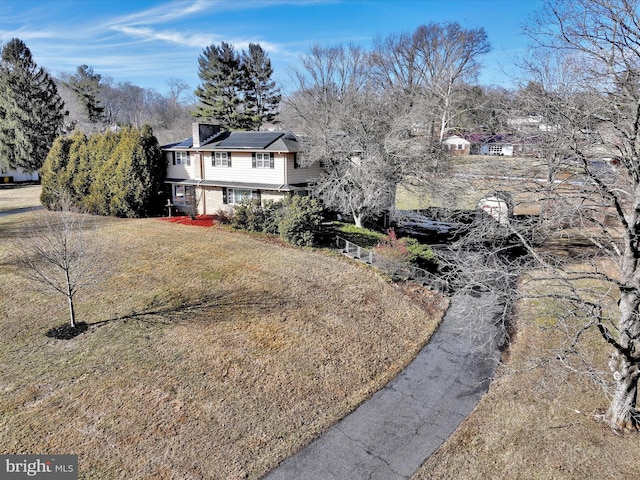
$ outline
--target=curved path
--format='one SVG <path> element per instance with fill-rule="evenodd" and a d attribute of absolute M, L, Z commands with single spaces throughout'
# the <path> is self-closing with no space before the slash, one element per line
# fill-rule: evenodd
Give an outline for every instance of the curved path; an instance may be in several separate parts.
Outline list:
<path fill-rule="evenodd" d="M 475 296 L 460 293 L 453 296 L 450 306 L 439 328 L 411 364 L 394 380 L 320 437 L 268 474 L 266 480 L 349 480 L 372 479 L 389 480 L 410 478 L 421 465 L 454 431 L 473 409 L 487 390 L 497 367 L 500 355 L 498 347 L 502 339 L 496 320 L 502 313 L 503 308 L 495 296 L 487 294 Z"/>

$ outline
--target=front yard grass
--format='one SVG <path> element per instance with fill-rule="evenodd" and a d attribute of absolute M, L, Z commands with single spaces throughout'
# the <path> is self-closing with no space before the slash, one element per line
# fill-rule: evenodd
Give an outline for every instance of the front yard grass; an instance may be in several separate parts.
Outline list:
<path fill-rule="evenodd" d="M 25 184 L 23 185 L 4 185 L 0 186 L 0 212 L 22 208 L 32 207 L 40 205 L 40 195 L 41 189 L 40 185 Z"/>
<path fill-rule="evenodd" d="M 409 363 L 435 330 L 447 302 L 422 288 L 392 285 L 370 270 L 340 257 L 286 246 L 222 228 L 179 225 L 155 219 L 95 219 L 95 239 L 111 246 L 108 262 L 112 269 L 101 285 L 78 298 L 77 319 L 89 323 L 88 331 L 69 341 L 45 337 L 47 330 L 67 321 L 65 298 L 34 290 L 15 270 L 12 246 L 35 213 L 0 217 L 0 306 L 3 312 L 0 333 L 0 454 L 79 454 L 80 479 L 145 479 L 258 478 L 306 444 L 392 379 Z"/>

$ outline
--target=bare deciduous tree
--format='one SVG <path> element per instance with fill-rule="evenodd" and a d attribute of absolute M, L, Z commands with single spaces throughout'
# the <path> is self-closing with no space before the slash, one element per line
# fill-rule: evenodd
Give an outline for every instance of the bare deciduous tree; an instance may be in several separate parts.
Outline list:
<path fill-rule="evenodd" d="M 372 59 L 378 81 L 386 88 L 392 88 L 408 96 L 412 105 L 421 109 L 427 122 L 430 116 L 435 126 L 433 132 L 441 142 L 448 130 L 451 118 L 454 114 L 455 99 L 460 97 L 458 90 L 464 83 L 474 80 L 478 73 L 482 56 L 490 51 L 490 46 L 484 29 L 464 29 L 457 23 L 438 24 L 431 23 L 419 27 L 411 34 L 391 35 L 384 39 L 377 39 Z M 432 111 L 438 112 L 437 116 L 429 115 Z"/>
<path fill-rule="evenodd" d="M 393 207 L 396 187 L 409 173 L 418 170 L 428 144 L 410 141 L 411 127 L 414 122 L 403 104 L 386 91 L 375 88 L 371 83 L 372 74 L 369 54 L 355 46 L 325 48 L 316 46 L 301 61 L 302 68 L 293 73 L 299 90 L 286 100 L 286 120 L 291 124 L 299 126 L 305 144 L 304 161 L 309 164 L 320 163 L 325 166 L 326 172 L 317 182 L 314 189 L 322 198 L 326 206 L 352 216 L 356 225 L 361 226 L 365 219 L 370 219 Z"/>
<path fill-rule="evenodd" d="M 62 199 L 58 210 L 36 212 L 27 228 L 27 233 L 19 243 L 20 257 L 19 265 L 23 274 L 32 281 L 48 290 L 66 297 L 68 303 L 70 326 L 76 328 L 75 300 L 77 293 L 84 288 L 97 283 L 102 279 L 105 271 L 105 252 L 99 242 L 87 236 L 86 215 L 73 210 L 69 201 Z"/>
<path fill-rule="evenodd" d="M 613 376 L 613 395 L 605 419 L 616 428 L 639 429 L 640 417 L 637 408 L 637 392 L 640 375 L 640 208 L 640 41 L 638 2 L 634 0 L 559 0 L 546 2 L 538 22 L 530 26 L 529 33 L 552 58 L 560 58 L 562 68 L 534 69 L 546 94 L 538 97 L 539 106 L 554 127 L 548 132 L 556 148 L 552 155 L 554 162 L 568 160 L 580 176 L 579 181 L 571 183 L 559 202 L 550 203 L 551 212 L 560 210 L 563 230 L 575 232 L 596 247 L 590 277 L 604 282 L 608 287 L 601 291 L 572 282 L 569 295 L 581 309 L 589 327 L 595 327 L 612 349 L 610 365 Z M 603 256 L 614 259 L 619 272 L 611 273 L 597 266 Z M 618 301 L 615 317 L 609 316 L 603 306 L 613 299 Z M 564 271 L 566 279 L 584 279 L 585 272 Z M 613 157 L 612 168 L 606 162 L 593 161 L 599 157 Z"/>

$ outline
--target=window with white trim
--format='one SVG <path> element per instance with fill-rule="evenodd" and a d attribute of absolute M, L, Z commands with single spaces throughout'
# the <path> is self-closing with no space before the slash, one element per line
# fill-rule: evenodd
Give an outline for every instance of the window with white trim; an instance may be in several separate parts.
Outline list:
<path fill-rule="evenodd" d="M 183 206 L 189 206 L 195 204 L 195 187 L 192 185 L 174 185 L 174 190 L 173 201 L 174 205 Z"/>
<path fill-rule="evenodd" d="M 189 153 L 185 151 L 177 151 L 175 152 L 174 153 L 174 164 L 177 165 L 181 165 L 190 166 L 190 160 Z"/>
<path fill-rule="evenodd" d="M 272 168 L 271 159 L 271 154 L 269 153 L 263 153 L 257 152 L 259 153 L 255 153 L 255 163 L 254 168 Z"/>
<path fill-rule="evenodd" d="M 226 188 L 226 203 L 232 205 L 236 205 L 242 203 L 243 201 L 247 201 L 258 198 L 258 192 L 254 190 L 233 188 Z"/>
<path fill-rule="evenodd" d="M 212 166 L 217 167 L 231 167 L 231 160 L 229 152 L 213 152 L 212 161 Z"/>

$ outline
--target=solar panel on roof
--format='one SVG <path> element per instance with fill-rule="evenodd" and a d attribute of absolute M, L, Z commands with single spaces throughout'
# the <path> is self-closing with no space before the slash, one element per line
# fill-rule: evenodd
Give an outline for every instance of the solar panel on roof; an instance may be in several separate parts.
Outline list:
<path fill-rule="evenodd" d="M 218 143 L 218 147 L 233 148 L 253 148 L 258 149 L 265 148 L 282 136 L 282 132 L 233 132 L 225 139 Z"/>
<path fill-rule="evenodd" d="M 190 148 L 193 144 L 192 138 L 188 138 L 175 145 L 174 144 L 174 148 Z"/>

